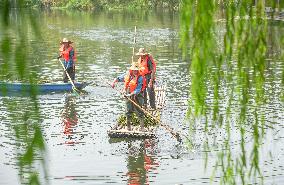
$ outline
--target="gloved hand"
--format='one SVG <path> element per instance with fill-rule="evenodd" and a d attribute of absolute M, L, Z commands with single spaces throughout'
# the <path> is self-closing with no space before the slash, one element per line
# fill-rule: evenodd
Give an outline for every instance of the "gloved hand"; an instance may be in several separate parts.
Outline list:
<path fill-rule="evenodd" d="M 115 78 L 111 85 L 112 89 L 113 88 L 115 87 L 115 83 L 119 81 L 116 79 Z"/>
<path fill-rule="evenodd" d="M 112 82 L 111 87 L 114 88 L 115 86 L 115 82 Z"/>
<path fill-rule="evenodd" d="M 62 58 L 61 57 L 61 55 L 56 58 L 58 59 Z"/>

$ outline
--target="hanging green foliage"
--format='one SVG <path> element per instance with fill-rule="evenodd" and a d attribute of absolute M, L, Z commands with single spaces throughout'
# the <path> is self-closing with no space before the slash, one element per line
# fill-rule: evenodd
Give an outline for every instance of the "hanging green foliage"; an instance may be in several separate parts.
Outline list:
<path fill-rule="evenodd" d="M 185 58 L 189 58 L 190 62 L 190 89 L 188 114 L 191 121 L 191 128 L 194 128 L 197 119 L 201 120 L 204 128 L 204 132 L 209 134 L 209 132 L 218 125 L 218 129 L 226 131 L 224 137 L 222 146 L 225 148 L 219 152 L 216 164 L 216 169 L 222 172 L 221 184 L 238 184 L 240 178 L 243 185 L 247 184 L 257 177 L 262 182 L 262 171 L 259 165 L 259 152 L 265 135 L 264 128 L 270 122 L 266 122 L 265 115 L 263 108 L 267 102 L 266 86 L 267 58 L 269 57 L 268 46 L 268 15 L 265 10 L 265 1 L 242 0 L 238 1 L 231 0 L 225 1 L 203 0 L 183 0 L 181 7 L 181 41 L 180 45 L 183 51 Z M 238 133 L 240 140 L 239 147 L 241 151 L 237 154 L 232 154 L 232 149 L 230 145 L 232 141 L 231 132 Z M 247 147 L 248 137 L 251 138 L 251 142 L 252 147 Z M 209 139 L 205 138 L 204 145 L 208 147 Z M 211 93 L 214 95 L 213 102 L 209 101 Z M 221 111 L 220 107 L 224 108 L 224 104 L 226 109 Z M 281 98 L 279 93 L 274 96 Z M 232 115 L 237 115 L 235 120 Z"/>
<path fill-rule="evenodd" d="M 30 14 L 23 13 L 30 10 L 21 8 L 25 2 L 21 0 L 12 1 L 8 0 L 2 0 L 0 8 L 0 31 L 1 35 L 0 40 L 0 81 L 6 82 L 14 79 L 27 82 L 31 84 L 35 84 L 38 78 L 36 74 L 37 69 L 35 65 L 32 65 L 27 54 L 35 49 L 27 42 L 30 40 L 35 38 L 39 40 L 42 40 L 37 20 L 32 15 L 29 17 L 25 17 Z M 36 164 L 40 163 L 46 176 L 45 161 L 45 144 L 42 132 L 40 110 L 37 95 L 37 90 L 35 87 L 30 90 L 28 96 L 22 97 L 23 100 L 19 102 L 16 98 L 10 98 L 6 89 L 4 88 L 0 90 L 2 96 L 3 105 L 7 107 L 11 128 L 11 132 L 14 132 L 14 137 L 16 144 L 15 153 L 17 154 L 19 174 L 21 184 L 41 184 L 39 171 Z M 34 34 L 28 34 L 31 29 Z M 31 28 L 27 26 L 32 24 Z"/>

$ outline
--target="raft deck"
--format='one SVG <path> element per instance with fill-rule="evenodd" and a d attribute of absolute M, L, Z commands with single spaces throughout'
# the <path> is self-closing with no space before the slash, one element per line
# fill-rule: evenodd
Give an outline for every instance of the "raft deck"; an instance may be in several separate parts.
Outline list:
<path fill-rule="evenodd" d="M 145 131 L 140 131 L 140 126 L 133 126 L 133 123 L 131 126 L 131 131 L 127 130 L 127 126 L 121 125 L 119 125 L 118 122 L 115 126 L 111 127 L 111 129 L 107 132 L 110 138 L 138 138 L 136 139 L 145 138 L 151 138 L 155 137 L 155 134 L 156 126 L 144 127 Z M 148 100 L 148 109 L 145 110 L 150 113 L 154 116 L 154 117 L 159 118 L 161 113 L 162 108 L 165 106 L 165 97 L 166 95 L 165 88 L 166 90 L 165 86 L 156 86 L 155 89 L 156 107 L 157 109 L 155 110 L 149 109 L 150 105 Z"/>

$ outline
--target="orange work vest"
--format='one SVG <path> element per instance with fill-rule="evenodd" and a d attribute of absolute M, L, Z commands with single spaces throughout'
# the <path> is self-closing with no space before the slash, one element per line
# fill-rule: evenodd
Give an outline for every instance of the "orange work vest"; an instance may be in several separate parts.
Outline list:
<path fill-rule="evenodd" d="M 146 56 L 143 61 L 141 57 L 138 60 L 138 62 L 140 69 L 139 71 L 141 75 L 151 74 L 149 73 L 153 72 L 148 68 L 148 60 L 150 59 L 152 63 L 153 69 L 155 72 L 156 68 L 156 64 L 153 58 L 151 57 L 153 56 L 147 55 Z"/>
<path fill-rule="evenodd" d="M 142 80 L 143 82 L 141 92 L 145 90 L 146 86 L 146 79 L 145 77 L 141 75 L 139 75 L 135 78 L 132 74 L 131 76 L 129 73 L 125 76 L 124 83 L 125 81 L 125 87 L 126 91 L 128 88 L 131 94 L 136 88 L 138 84 L 138 80 L 140 76 L 142 76 L 143 80 Z"/>
<path fill-rule="evenodd" d="M 70 57 L 69 59 L 70 56 L 70 52 L 74 49 L 73 48 L 72 46 L 69 46 L 65 51 L 64 49 L 64 45 L 62 45 L 59 50 L 62 56 L 65 60 L 66 62 L 69 61 Z M 74 54 L 72 60 L 74 61 L 76 59 L 75 52 L 74 50 Z"/>

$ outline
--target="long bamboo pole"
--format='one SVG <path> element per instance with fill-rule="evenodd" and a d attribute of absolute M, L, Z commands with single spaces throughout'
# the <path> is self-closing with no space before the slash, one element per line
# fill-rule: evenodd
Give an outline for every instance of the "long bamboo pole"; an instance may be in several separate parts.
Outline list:
<path fill-rule="evenodd" d="M 133 45 L 132 50 L 133 48 L 132 57 L 132 64 L 134 61 L 135 50 L 136 40 L 136 25 L 135 27 L 134 34 Z"/>

